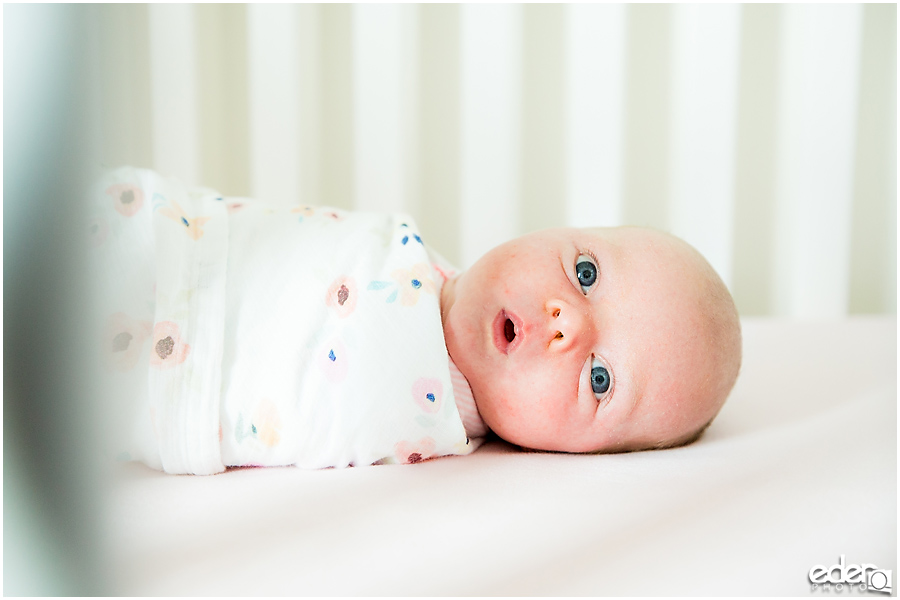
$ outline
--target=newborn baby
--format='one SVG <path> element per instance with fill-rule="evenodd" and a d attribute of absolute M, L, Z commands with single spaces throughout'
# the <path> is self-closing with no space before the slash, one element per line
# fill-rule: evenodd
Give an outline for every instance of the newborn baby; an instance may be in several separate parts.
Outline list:
<path fill-rule="evenodd" d="M 471 386 L 477 407 L 487 426 L 505 440 L 527 448 L 571 452 L 612 452 L 677 446 L 695 440 L 719 411 L 735 382 L 741 362 L 740 326 L 734 304 L 723 282 L 699 253 L 678 238 L 650 229 L 625 227 L 593 229 L 556 229 L 537 232 L 509 242 L 490 251 L 469 270 L 447 282 L 442 291 L 441 312 L 448 352 Z"/>
<path fill-rule="evenodd" d="M 124 412 L 108 430 L 125 435 L 120 455 L 172 473 L 208 474 L 241 465 L 322 467 L 420 461 L 435 456 L 472 453 L 489 429 L 504 439 L 525 448 L 573 452 L 612 452 L 676 446 L 696 439 L 718 411 L 733 386 L 740 364 L 740 329 L 734 305 L 723 283 L 703 258 L 687 244 L 667 234 L 640 228 L 546 230 L 502 244 L 461 274 L 425 245 L 410 217 L 302 206 L 282 207 L 187 186 L 149 171 L 125 168 L 109 174 L 95 189 L 90 227 L 95 273 L 104 275 L 98 306 L 106 322 L 101 343 L 109 385 L 109 413 Z"/>

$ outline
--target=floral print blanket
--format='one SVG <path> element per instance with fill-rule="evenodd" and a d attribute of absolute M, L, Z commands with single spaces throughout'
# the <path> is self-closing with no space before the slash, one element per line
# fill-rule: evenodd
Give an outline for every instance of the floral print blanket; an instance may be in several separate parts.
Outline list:
<path fill-rule="evenodd" d="M 299 205 L 286 208 L 259 200 L 226 197 L 210 189 L 189 187 L 145 169 L 123 168 L 107 173 L 93 190 L 87 231 L 95 275 L 101 331 L 98 345 L 111 442 L 120 460 L 139 460 L 170 473 L 213 474 L 232 466 L 296 465 L 310 469 L 379 463 L 412 463 L 443 455 L 471 453 L 482 440 L 468 440 L 455 403 L 439 310 L 439 294 L 448 266 L 426 247 L 413 220 L 408 215 L 365 213 Z"/>

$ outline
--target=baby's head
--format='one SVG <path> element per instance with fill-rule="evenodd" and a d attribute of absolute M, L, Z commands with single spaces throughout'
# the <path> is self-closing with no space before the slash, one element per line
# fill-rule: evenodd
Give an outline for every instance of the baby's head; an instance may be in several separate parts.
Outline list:
<path fill-rule="evenodd" d="M 511 241 L 488 252 L 470 269 L 447 283 L 442 290 L 441 311 L 448 353 L 471 386 L 477 407 L 487 426 L 505 440 L 532 449 L 577 452 L 612 452 L 676 446 L 694 440 L 717 414 L 734 384 L 741 363 L 741 340 L 739 320 L 731 297 L 718 275 L 696 250 L 677 238 L 648 228 L 545 229 Z"/>

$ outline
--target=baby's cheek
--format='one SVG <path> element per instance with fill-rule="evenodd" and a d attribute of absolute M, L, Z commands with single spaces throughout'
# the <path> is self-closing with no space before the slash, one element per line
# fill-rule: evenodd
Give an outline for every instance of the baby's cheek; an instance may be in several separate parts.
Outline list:
<path fill-rule="evenodd" d="M 557 408 L 554 399 L 536 389 L 520 388 L 514 396 L 508 396 L 494 406 L 493 419 L 498 422 L 494 430 L 507 432 L 510 440 L 525 446 L 534 447 L 545 445 L 556 437 L 566 420 Z"/>
<path fill-rule="evenodd" d="M 516 404 L 513 395 L 507 395 L 499 386 L 479 385 L 477 381 L 469 380 L 478 411 L 487 426 L 493 431 L 504 437 L 504 432 L 515 426 L 516 420 Z"/>

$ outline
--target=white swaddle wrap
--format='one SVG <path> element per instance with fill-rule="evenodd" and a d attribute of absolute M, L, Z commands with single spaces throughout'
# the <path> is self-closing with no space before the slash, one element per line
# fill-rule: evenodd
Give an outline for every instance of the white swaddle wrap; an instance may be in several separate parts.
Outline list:
<path fill-rule="evenodd" d="M 412 220 L 406 215 L 348 212 L 318 207 L 281 208 L 255 200 L 223 197 L 212 190 L 189 188 L 150 171 L 126 168 L 108 174 L 95 190 L 90 228 L 96 271 L 106 281 L 101 298 L 106 322 L 103 341 L 114 412 L 135 424 L 117 442 L 125 459 L 138 459 L 171 473 L 215 474 L 230 465 L 297 465 L 308 469 L 388 462 L 415 462 L 435 456 L 471 453 L 480 440 L 468 440 L 455 403 L 439 311 L 440 278 Z"/>

